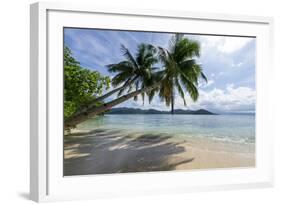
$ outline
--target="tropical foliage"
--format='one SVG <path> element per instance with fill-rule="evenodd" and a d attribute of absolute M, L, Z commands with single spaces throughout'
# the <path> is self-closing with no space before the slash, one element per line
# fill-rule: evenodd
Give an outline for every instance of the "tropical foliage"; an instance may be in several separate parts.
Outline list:
<path fill-rule="evenodd" d="M 116 64 L 112 64 L 107 66 L 109 72 L 116 73 L 112 80 L 112 85 L 115 87 L 125 82 L 126 87 L 124 87 L 119 91 L 118 96 L 121 96 L 126 88 L 128 93 L 132 91 L 133 89 L 136 90 L 152 85 L 153 81 L 153 71 L 159 69 L 156 67 L 152 67 L 159 61 L 156 57 L 156 53 L 157 51 L 155 47 L 151 45 L 141 43 L 138 47 L 137 52 L 135 58 L 131 53 L 125 46 L 121 45 L 121 50 L 126 60 L 120 62 Z M 134 100 L 138 100 L 138 96 L 134 96 Z M 144 93 L 142 93 L 142 98 L 144 101 Z"/>
<path fill-rule="evenodd" d="M 108 65 L 108 71 L 115 74 L 111 81 L 113 89 L 102 96 L 101 93 L 104 87 L 108 87 L 109 81 L 108 77 L 103 77 L 97 72 L 90 71 L 82 68 L 71 55 L 69 49 L 65 48 L 65 79 L 65 107 L 66 118 L 65 123 L 68 126 L 74 126 L 79 123 L 84 121 L 90 117 L 101 113 L 131 98 L 136 100 L 140 94 L 143 100 L 146 94 L 150 102 L 157 93 L 161 100 L 166 102 L 166 106 L 171 106 L 171 113 L 173 113 L 176 92 L 180 95 L 186 105 L 185 95 L 188 93 L 192 100 L 196 101 L 199 95 L 198 88 L 199 77 L 207 81 L 206 77 L 203 73 L 200 65 L 196 61 L 200 54 L 200 46 L 198 42 L 187 38 L 180 34 L 176 34 L 172 38 L 168 49 L 147 44 L 140 44 L 134 56 L 125 46 L 121 46 L 121 51 L 125 59 L 118 63 Z M 100 102 L 113 94 L 117 94 L 116 98 L 108 102 Z M 80 106 L 86 104 L 88 106 Z"/>
<path fill-rule="evenodd" d="M 165 75 L 162 81 L 161 85 L 159 89 L 159 96 L 163 102 L 164 100 L 167 106 L 171 106 L 171 113 L 174 114 L 175 93 L 177 91 L 183 100 L 185 106 L 186 104 L 185 94 L 188 93 L 192 100 L 195 101 L 198 99 L 199 93 L 197 88 L 198 86 L 198 82 L 200 77 L 207 81 L 206 77 L 203 73 L 200 65 L 196 63 L 196 58 L 200 56 L 200 46 L 198 42 L 184 37 L 182 34 L 175 34 L 170 41 L 169 50 L 158 46 L 159 54 L 159 59 L 162 63 L 164 67 L 165 71 Z"/>
<path fill-rule="evenodd" d="M 133 97 L 136 101 L 139 94 L 144 98 L 145 93 L 149 94 L 152 89 L 148 88 L 154 84 L 155 77 L 152 71 L 158 69 L 152 66 L 158 61 L 156 57 L 157 51 L 154 46 L 149 45 L 145 44 L 139 44 L 136 55 L 134 57 L 131 53 L 125 46 L 121 46 L 121 51 L 126 60 L 120 62 L 116 64 L 112 64 L 107 66 L 109 71 L 117 74 L 112 78 L 111 82 L 112 86 L 117 88 L 113 90 L 102 96 L 95 98 L 98 99 L 103 99 L 110 96 L 118 91 L 117 99 L 104 103 L 99 106 L 95 103 L 97 101 L 94 100 L 74 114 L 67 118 L 65 125 L 72 127 L 90 117 L 104 112 L 112 107 L 125 101 Z M 128 95 L 121 95 L 127 90 Z"/>
<path fill-rule="evenodd" d="M 101 94 L 103 90 L 109 88 L 110 81 L 110 77 L 104 77 L 98 72 L 89 70 L 81 67 L 80 63 L 76 61 L 73 57 L 69 48 L 65 47 L 64 50 L 64 118 L 67 118 L 72 115 L 76 111 L 88 103 L 92 100 L 97 96 Z"/>

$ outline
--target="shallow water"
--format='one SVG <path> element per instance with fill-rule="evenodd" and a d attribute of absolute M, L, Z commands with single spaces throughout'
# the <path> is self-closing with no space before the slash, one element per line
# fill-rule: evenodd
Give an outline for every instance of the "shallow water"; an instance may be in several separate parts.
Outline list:
<path fill-rule="evenodd" d="M 115 129 L 122 130 L 125 132 L 144 133 L 167 134 L 182 138 L 190 137 L 203 139 L 205 138 L 218 141 L 231 143 L 254 144 L 255 140 L 255 115 L 189 115 L 147 114 L 143 115 L 129 114 L 116 115 L 107 115 L 100 117 L 90 119 L 81 124 L 76 127 L 80 130 L 105 129 Z"/>

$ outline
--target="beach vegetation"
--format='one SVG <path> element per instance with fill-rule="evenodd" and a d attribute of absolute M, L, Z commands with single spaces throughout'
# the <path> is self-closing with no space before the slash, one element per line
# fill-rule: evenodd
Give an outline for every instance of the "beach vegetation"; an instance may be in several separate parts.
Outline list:
<path fill-rule="evenodd" d="M 186 105 L 185 95 L 188 94 L 193 101 L 197 101 L 199 94 L 198 87 L 199 79 L 201 78 L 207 81 L 207 77 L 203 73 L 201 65 L 197 63 L 197 59 L 200 55 L 200 45 L 197 41 L 189 39 L 180 34 L 176 34 L 171 38 L 169 48 L 165 48 L 153 45 L 143 43 L 138 46 L 136 54 L 134 56 L 125 46 L 121 45 L 121 50 L 124 60 L 113 64 L 107 65 L 108 71 L 115 74 L 110 83 L 108 77 L 102 77 L 99 73 L 82 68 L 71 56 L 69 49 L 65 51 L 65 59 L 70 62 L 65 63 L 65 73 L 69 76 L 65 76 L 65 87 L 69 92 L 65 91 L 65 104 L 70 111 L 64 111 L 67 115 L 65 121 L 65 127 L 72 127 L 92 117 L 102 113 L 132 98 L 137 101 L 140 95 L 143 101 L 146 95 L 150 103 L 154 96 L 158 95 L 162 101 L 165 101 L 166 105 L 171 107 L 171 113 L 174 114 L 175 94 L 177 91 Z M 113 86 L 110 91 L 104 94 L 101 93 L 104 87 L 108 87 L 109 83 Z M 114 93 L 116 97 L 112 100 L 105 102 L 103 101 Z M 72 96 L 70 102 L 77 102 L 73 109 L 72 104 L 68 104 L 68 95 Z M 70 69 L 68 64 L 74 67 L 75 73 Z M 76 79 L 79 82 L 73 82 L 72 78 Z M 88 106 L 80 106 L 85 102 Z M 66 83 L 71 83 L 71 85 L 66 85 Z M 94 92 L 94 98 L 91 97 Z M 73 112 L 74 108 L 77 111 Z M 90 85 L 91 89 L 88 88 Z"/>
<path fill-rule="evenodd" d="M 174 114 L 175 95 L 176 89 L 183 101 L 184 105 L 186 105 L 186 101 L 185 96 L 187 92 L 193 101 L 197 100 L 199 95 L 198 86 L 199 79 L 200 77 L 207 81 L 207 78 L 203 72 L 200 64 L 198 64 L 196 60 L 200 55 L 200 44 L 196 41 L 185 38 L 183 34 L 177 34 L 172 37 L 170 41 L 169 48 L 167 49 L 158 46 L 159 54 L 159 59 L 164 66 L 165 74 L 162 80 L 162 82 L 159 88 L 159 96 L 161 100 L 165 102 L 167 106 L 171 106 L 171 114 Z"/>
<path fill-rule="evenodd" d="M 102 91 L 109 88 L 110 82 L 110 78 L 102 76 L 99 72 L 90 70 L 82 67 L 79 62 L 75 60 L 69 48 L 65 46 L 64 51 L 64 118 L 66 119 L 73 115 L 77 110 L 86 105 L 93 100 L 98 96 L 101 95 Z M 100 101 L 95 101 L 97 107 L 100 103 Z"/>

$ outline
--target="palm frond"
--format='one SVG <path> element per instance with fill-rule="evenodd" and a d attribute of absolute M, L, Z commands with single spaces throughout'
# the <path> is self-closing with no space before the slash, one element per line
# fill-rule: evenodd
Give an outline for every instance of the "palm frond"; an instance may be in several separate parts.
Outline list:
<path fill-rule="evenodd" d="M 132 54 L 130 52 L 124 45 L 121 45 L 121 51 L 128 61 L 131 62 L 135 69 L 138 69 L 138 65 Z"/>
<path fill-rule="evenodd" d="M 145 93 L 141 93 L 142 101 L 144 106 L 145 97 Z"/>
<path fill-rule="evenodd" d="M 208 82 L 208 80 L 206 76 L 202 71 L 201 73 L 200 73 L 202 78 L 204 79 L 207 84 Z"/>
<path fill-rule="evenodd" d="M 190 81 L 185 78 L 186 77 L 181 76 L 181 83 L 182 83 L 189 94 L 192 100 L 195 101 L 198 99 L 199 93 L 197 87 Z"/>
<path fill-rule="evenodd" d="M 165 65 L 167 61 L 168 57 L 167 51 L 168 52 L 165 48 L 159 47 L 157 47 L 158 50 L 157 55 L 160 62 Z"/>
<path fill-rule="evenodd" d="M 177 78 L 175 81 L 175 82 L 178 92 L 183 100 L 185 107 L 186 105 L 185 95 L 183 90 Z"/>
<path fill-rule="evenodd" d="M 138 101 L 138 95 L 134 96 L 133 100 L 136 101 Z"/>
<path fill-rule="evenodd" d="M 123 61 L 121 62 L 116 64 L 112 64 L 106 65 L 107 68 L 109 72 L 113 73 L 116 72 L 132 71 L 133 71 L 134 68 L 133 67 L 131 63 L 132 62 L 127 61 Z"/>
<path fill-rule="evenodd" d="M 155 92 L 157 91 L 153 90 L 151 91 L 146 95 L 148 95 L 149 105 L 151 103 L 155 95 Z"/>
<path fill-rule="evenodd" d="M 122 95 L 126 88 L 122 88 L 118 93 L 117 96 L 120 97 Z"/>
<path fill-rule="evenodd" d="M 122 84 L 133 77 L 132 74 L 133 73 L 127 72 L 121 72 L 123 73 L 119 73 L 112 78 L 111 83 L 114 87 L 118 86 Z"/>

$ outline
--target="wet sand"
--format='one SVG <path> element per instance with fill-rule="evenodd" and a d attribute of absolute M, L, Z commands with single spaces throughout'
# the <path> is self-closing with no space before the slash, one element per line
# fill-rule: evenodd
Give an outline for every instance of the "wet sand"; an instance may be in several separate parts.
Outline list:
<path fill-rule="evenodd" d="M 126 133 L 120 130 L 113 130 L 98 129 L 86 132 L 77 131 L 64 137 L 64 176 L 99 174 L 137 172 L 164 171 L 199 169 L 222 168 L 247 167 L 255 167 L 255 157 L 253 147 L 242 151 L 240 147 L 237 145 L 192 138 L 182 139 L 177 138 L 171 135 L 159 134 Z"/>

